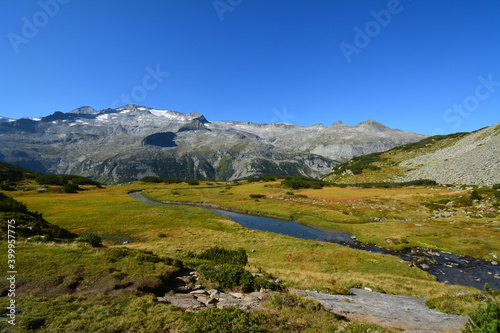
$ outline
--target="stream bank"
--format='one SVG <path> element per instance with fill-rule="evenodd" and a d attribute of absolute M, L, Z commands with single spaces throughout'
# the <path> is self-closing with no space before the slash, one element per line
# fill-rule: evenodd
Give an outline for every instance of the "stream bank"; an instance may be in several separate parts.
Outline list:
<path fill-rule="evenodd" d="M 325 231 L 302 225 L 296 222 L 261 216 L 248 215 L 249 211 L 241 212 L 236 212 L 232 209 L 226 210 L 215 204 L 205 203 L 193 204 L 189 205 L 204 207 L 218 214 L 229 218 L 247 228 L 257 230 L 276 233 L 302 239 L 330 242 L 361 250 L 388 255 L 396 256 L 409 263 L 409 265 L 416 266 L 435 276 L 439 282 L 472 287 L 482 290 L 486 282 L 492 289 L 500 290 L 500 267 L 497 263 L 465 256 L 458 255 L 443 251 L 438 251 L 421 248 L 414 248 L 401 251 L 390 250 L 379 246 L 359 242 L 356 237 L 339 231 L 331 230 Z M 129 195 L 138 200 L 152 204 L 181 205 L 184 203 L 170 202 L 159 202 L 148 198 L 139 192 L 134 192 Z"/>

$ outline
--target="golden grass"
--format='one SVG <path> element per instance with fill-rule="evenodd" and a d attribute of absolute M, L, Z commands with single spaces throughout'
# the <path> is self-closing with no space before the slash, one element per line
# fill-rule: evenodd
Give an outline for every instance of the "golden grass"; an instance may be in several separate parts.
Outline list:
<path fill-rule="evenodd" d="M 412 268 L 398 258 L 351 249 L 335 244 L 302 240 L 280 235 L 247 229 L 234 222 L 204 209 L 196 207 L 151 205 L 135 200 L 126 194 L 132 189 L 145 189 L 148 196 L 164 200 L 216 202 L 224 206 L 260 211 L 281 216 L 298 216 L 301 220 L 328 226 L 344 225 L 362 233 L 364 228 L 372 225 L 358 224 L 360 217 L 355 215 L 346 215 L 331 207 L 318 205 L 313 201 L 336 193 L 346 198 L 359 197 L 360 193 L 376 198 L 383 192 L 387 196 L 412 194 L 414 189 L 395 190 L 357 189 L 329 189 L 313 191 L 299 191 L 295 193 L 308 193 L 311 198 L 305 199 L 294 196 L 285 201 L 287 190 L 279 189 L 276 183 L 243 185 L 230 188 L 181 185 L 150 185 L 138 183 L 122 186 L 114 186 L 72 194 L 18 192 L 14 195 L 16 199 L 25 203 L 29 209 L 41 212 L 48 221 L 75 232 L 91 230 L 105 237 L 120 234 L 133 240 L 127 247 L 150 250 L 157 254 L 183 258 L 189 251 L 198 252 L 213 246 L 221 246 L 233 249 L 241 247 L 248 251 L 250 269 L 256 270 L 260 267 L 282 279 L 287 286 L 321 290 L 345 291 L 350 287 L 366 287 L 394 294 L 430 297 L 440 293 L 452 293 L 460 289 L 471 289 L 457 286 L 449 286 L 434 282 L 434 277 L 416 268 Z M 248 197 L 252 193 L 265 194 L 268 198 L 257 201 Z M 337 217 L 342 217 L 347 224 L 341 222 L 331 222 Z"/>

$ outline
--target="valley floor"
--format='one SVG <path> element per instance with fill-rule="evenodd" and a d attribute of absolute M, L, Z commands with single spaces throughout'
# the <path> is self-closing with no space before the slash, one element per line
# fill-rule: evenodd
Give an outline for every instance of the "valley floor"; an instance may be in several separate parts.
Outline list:
<path fill-rule="evenodd" d="M 203 182 L 199 185 L 134 183 L 87 190 L 74 194 L 32 191 L 12 192 L 14 197 L 27 205 L 30 210 L 41 212 L 47 221 L 76 233 L 91 231 L 101 236 L 108 247 L 150 251 L 156 255 L 184 260 L 189 265 L 190 253 L 199 253 L 211 247 L 218 246 L 231 249 L 243 248 L 249 255 L 247 269 L 253 272 L 265 271 L 279 278 L 287 288 L 307 289 L 330 293 L 350 293 L 349 288 L 366 288 L 383 293 L 427 299 L 429 305 L 442 311 L 467 314 L 483 299 L 478 289 L 438 283 L 433 276 L 394 257 L 347 248 L 336 244 L 302 240 L 290 237 L 247 229 L 230 220 L 200 207 L 152 205 L 134 200 L 127 193 L 140 190 L 153 200 L 216 204 L 225 207 L 289 219 L 319 228 L 341 230 L 354 235 L 361 241 L 396 249 L 416 246 L 462 254 L 493 261 L 500 255 L 499 235 L 500 231 L 500 216 L 487 192 L 480 201 L 463 203 L 470 195 L 470 189 L 438 187 L 414 187 L 390 189 L 356 187 L 290 190 L 282 187 L 279 181 L 258 183 L 234 182 L 229 183 Z M 21 252 L 20 261 L 20 286 L 29 285 L 30 280 L 45 274 L 42 266 L 36 269 L 35 251 L 21 250 L 29 244 L 20 246 Z M 20 304 L 35 309 L 39 301 L 28 296 L 43 297 L 43 291 L 38 294 L 20 287 Z M 75 306 L 92 307 L 82 299 L 71 299 Z M 46 244 L 42 250 L 47 255 L 61 246 L 50 246 Z M 60 296 L 55 295 L 52 306 L 61 309 Z M 60 256 L 57 264 L 64 266 L 72 259 Z M 156 305 L 148 305 L 152 312 L 158 312 Z M 55 265 L 51 274 L 59 274 Z M 169 320 L 181 320 L 172 315 Z"/>

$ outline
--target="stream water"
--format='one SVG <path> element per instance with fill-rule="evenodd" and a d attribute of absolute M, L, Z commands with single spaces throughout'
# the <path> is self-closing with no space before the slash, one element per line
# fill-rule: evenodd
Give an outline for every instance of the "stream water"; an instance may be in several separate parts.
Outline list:
<path fill-rule="evenodd" d="M 438 251 L 421 248 L 414 248 L 402 251 L 396 251 L 369 244 L 361 243 L 353 236 L 334 230 L 323 231 L 294 222 L 284 221 L 277 219 L 243 214 L 217 209 L 209 209 L 217 214 L 227 217 L 247 228 L 257 230 L 276 233 L 302 239 L 337 243 L 352 248 L 377 253 L 396 256 L 412 265 L 416 266 L 437 277 L 440 282 L 474 287 L 482 290 L 486 282 L 494 289 L 500 290 L 500 266 L 492 262 L 454 254 L 448 252 Z M 152 204 L 164 204 L 145 197 L 139 191 L 130 194 L 133 198 Z"/>

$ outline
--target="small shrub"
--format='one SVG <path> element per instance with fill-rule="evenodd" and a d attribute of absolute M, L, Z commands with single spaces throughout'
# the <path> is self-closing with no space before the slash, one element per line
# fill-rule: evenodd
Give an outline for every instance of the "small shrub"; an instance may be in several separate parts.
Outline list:
<path fill-rule="evenodd" d="M 168 236 L 164 233 L 159 233 L 158 236 L 160 238 L 164 238 Z"/>
<path fill-rule="evenodd" d="M 305 177 L 298 177 L 288 176 L 281 182 L 284 187 L 292 189 L 311 188 L 316 189 L 320 189 L 324 186 L 330 184 L 330 183 L 317 179 Z"/>
<path fill-rule="evenodd" d="M 242 248 L 235 250 L 228 250 L 223 248 L 217 247 L 213 247 L 206 250 L 197 256 L 200 259 L 209 260 L 217 264 L 229 264 L 245 266 L 248 261 L 248 257 L 246 251 Z"/>
<path fill-rule="evenodd" d="M 210 281 L 218 283 L 221 289 L 229 289 L 229 290 L 237 288 L 247 292 L 254 290 L 254 278 L 250 272 L 238 265 L 228 264 L 216 266 L 210 265 L 202 265 L 197 268 L 198 272 Z"/>
<path fill-rule="evenodd" d="M 487 295 L 486 306 L 480 305 L 474 312 L 470 317 L 465 329 L 464 332 L 471 333 L 493 333 L 500 332 L 500 305 L 492 290 L 487 283 L 485 286 L 485 294 Z"/>
<path fill-rule="evenodd" d="M 93 247 L 98 247 L 102 246 L 102 238 L 98 235 L 96 233 L 90 232 L 85 232 L 78 238 L 78 242 L 79 241 L 90 244 Z"/>
<path fill-rule="evenodd" d="M 258 194 L 250 194 L 249 197 L 251 198 L 258 199 L 262 198 L 266 198 L 266 195 Z"/>
<path fill-rule="evenodd" d="M 63 185 L 63 192 L 66 193 L 77 193 L 78 190 L 82 190 L 81 189 L 78 184 L 68 183 Z"/>
<path fill-rule="evenodd" d="M 481 200 L 482 198 L 478 191 L 477 190 L 473 190 L 470 195 L 470 200 Z"/>

